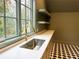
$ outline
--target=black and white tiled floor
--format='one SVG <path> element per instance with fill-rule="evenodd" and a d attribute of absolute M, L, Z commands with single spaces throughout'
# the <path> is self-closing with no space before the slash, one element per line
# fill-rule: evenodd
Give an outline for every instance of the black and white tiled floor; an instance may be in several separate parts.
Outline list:
<path fill-rule="evenodd" d="M 79 59 L 79 45 L 70 44 L 60 43 L 53 43 L 52 48 L 50 52 L 50 54 L 49 59 Z"/>

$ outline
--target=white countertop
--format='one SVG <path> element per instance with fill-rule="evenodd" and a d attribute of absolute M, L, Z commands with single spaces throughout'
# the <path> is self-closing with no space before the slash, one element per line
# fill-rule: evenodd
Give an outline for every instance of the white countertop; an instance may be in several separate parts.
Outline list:
<path fill-rule="evenodd" d="M 33 38 L 29 39 L 26 41 L 8 50 L 3 53 L 0 54 L 0 59 L 41 59 L 44 52 L 52 36 L 53 36 L 54 30 L 49 30 L 44 33 L 39 35 L 35 35 Z M 29 41 L 33 39 L 34 38 L 36 38 L 45 40 L 45 41 L 39 50 L 28 50 L 30 49 L 21 48 L 20 46 Z"/>

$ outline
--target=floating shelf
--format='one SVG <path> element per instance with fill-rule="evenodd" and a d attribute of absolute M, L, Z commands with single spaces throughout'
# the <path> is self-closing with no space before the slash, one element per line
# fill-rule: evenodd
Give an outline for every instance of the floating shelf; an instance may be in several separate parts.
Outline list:
<path fill-rule="evenodd" d="M 49 21 L 50 17 L 51 18 L 50 14 L 45 10 L 47 9 L 39 9 L 38 12 L 38 19 L 39 19 L 37 23 L 41 25 L 44 24 L 49 24 L 50 19 Z M 44 20 L 41 20 L 42 19 Z"/>
<path fill-rule="evenodd" d="M 45 10 L 47 9 L 39 9 L 38 11 L 39 13 L 43 13 L 49 16 L 51 16 L 49 12 L 47 11 Z"/>
<path fill-rule="evenodd" d="M 38 21 L 38 24 L 49 24 L 49 22 L 43 21 Z"/>

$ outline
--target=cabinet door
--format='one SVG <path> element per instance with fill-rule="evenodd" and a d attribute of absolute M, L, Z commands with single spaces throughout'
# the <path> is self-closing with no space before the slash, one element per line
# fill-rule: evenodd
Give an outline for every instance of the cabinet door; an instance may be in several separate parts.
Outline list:
<path fill-rule="evenodd" d="M 50 41 L 46 49 L 46 50 L 43 55 L 42 59 L 50 59 L 50 55 L 52 47 L 52 40 L 50 40 Z"/>
<path fill-rule="evenodd" d="M 47 59 L 50 59 L 50 55 L 52 47 L 52 41 L 50 41 L 47 48 Z"/>
<path fill-rule="evenodd" d="M 42 59 L 47 59 L 47 48 L 42 57 Z"/>

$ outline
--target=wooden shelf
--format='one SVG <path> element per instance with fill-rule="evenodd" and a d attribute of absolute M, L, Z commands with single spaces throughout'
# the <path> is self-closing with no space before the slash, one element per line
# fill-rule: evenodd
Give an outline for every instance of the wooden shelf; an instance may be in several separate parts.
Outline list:
<path fill-rule="evenodd" d="M 44 14 L 45 14 L 51 17 L 50 13 L 47 11 L 45 10 L 47 9 L 39 9 L 38 12 Z"/>

